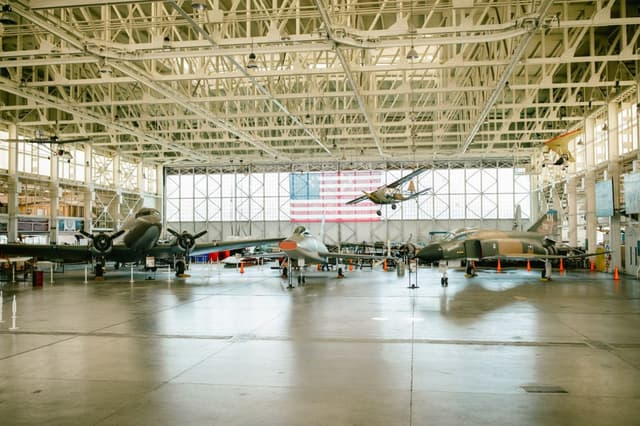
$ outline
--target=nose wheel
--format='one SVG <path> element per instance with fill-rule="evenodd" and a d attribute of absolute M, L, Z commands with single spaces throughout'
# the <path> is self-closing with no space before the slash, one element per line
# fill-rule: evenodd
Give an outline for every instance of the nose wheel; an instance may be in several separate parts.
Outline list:
<path fill-rule="evenodd" d="M 444 276 L 445 277 L 441 277 L 441 286 L 444 287 L 448 287 L 448 277 Z"/>
<path fill-rule="evenodd" d="M 376 213 L 378 216 L 381 216 L 382 214 L 381 210 L 377 210 Z"/>

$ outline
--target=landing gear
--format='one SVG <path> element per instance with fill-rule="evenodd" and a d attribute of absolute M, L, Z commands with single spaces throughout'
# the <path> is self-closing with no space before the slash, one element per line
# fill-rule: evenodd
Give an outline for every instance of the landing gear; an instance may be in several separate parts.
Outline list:
<path fill-rule="evenodd" d="M 550 260 L 545 260 L 543 269 L 542 269 L 540 281 L 551 281 L 552 265 Z"/>
<path fill-rule="evenodd" d="M 298 283 L 298 285 L 302 285 L 306 283 L 306 280 L 304 276 L 303 275 L 299 275 L 297 279 Z"/>
<path fill-rule="evenodd" d="M 397 205 L 396 204 L 392 204 L 391 206 L 392 210 L 396 210 L 397 209 Z"/>
<path fill-rule="evenodd" d="M 441 277 L 441 286 L 444 287 L 448 287 L 448 278 L 445 274 L 445 276 Z"/>
<path fill-rule="evenodd" d="M 444 287 L 448 287 L 448 279 L 447 268 L 448 266 L 445 261 L 440 261 L 438 265 L 438 269 L 441 274 L 441 286 Z"/>
<path fill-rule="evenodd" d="M 378 216 L 382 216 L 382 212 L 381 210 L 377 210 L 376 213 Z"/>
<path fill-rule="evenodd" d="M 470 278 L 470 277 L 474 277 L 477 275 L 475 269 L 475 267 L 472 261 L 467 261 L 466 269 L 465 273 L 465 277 Z"/>
<path fill-rule="evenodd" d="M 181 277 L 185 272 L 185 262 L 181 260 L 179 260 L 175 262 L 175 271 L 176 277 Z"/>

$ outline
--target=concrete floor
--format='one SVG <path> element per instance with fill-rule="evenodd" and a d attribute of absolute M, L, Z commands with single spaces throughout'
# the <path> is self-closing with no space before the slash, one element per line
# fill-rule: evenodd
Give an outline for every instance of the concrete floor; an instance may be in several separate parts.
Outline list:
<path fill-rule="evenodd" d="M 449 288 L 440 288 L 437 270 L 420 269 L 417 289 L 407 289 L 408 277 L 398 278 L 395 272 L 355 271 L 338 281 L 331 273 L 308 279 L 304 287 L 288 290 L 273 270 L 250 267 L 243 273 L 200 265 L 193 268 L 191 278 L 167 281 L 167 272 L 157 274 L 157 281 L 144 281 L 145 275 L 137 273 L 133 284 L 127 271 L 108 271 L 106 281 L 83 284 L 83 271 L 56 274 L 52 285 L 46 273 L 44 289 L 33 289 L 29 284 L 4 284 L 3 314 L 0 326 L 0 425 L 32 424 L 166 425 L 541 425 L 640 425 L 640 282 L 627 276 L 615 283 L 609 275 L 573 271 L 542 284 L 538 273 L 522 271 L 486 272 L 469 281 L 458 271 L 450 272 Z M 12 296 L 17 298 L 17 330 L 11 331 Z"/>

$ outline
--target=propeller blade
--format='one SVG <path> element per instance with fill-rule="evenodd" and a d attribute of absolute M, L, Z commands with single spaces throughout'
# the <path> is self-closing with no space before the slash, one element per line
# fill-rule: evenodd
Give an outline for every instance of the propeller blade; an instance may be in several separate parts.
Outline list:
<path fill-rule="evenodd" d="M 83 230 L 79 230 L 78 232 L 85 237 L 89 239 L 93 239 L 93 235 Z"/>
<path fill-rule="evenodd" d="M 110 235 L 110 238 L 113 240 L 125 233 L 125 231 L 126 230 L 122 229 Z"/>
<path fill-rule="evenodd" d="M 208 231 L 206 230 L 204 230 L 198 233 L 193 236 L 194 240 L 195 240 L 206 234 Z"/>
<path fill-rule="evenodd" d="M 167 228 L 167 230 L 168 232 L 176 237 L 178 237 L 181 235 L 178 232 L 170 228 Z"/>

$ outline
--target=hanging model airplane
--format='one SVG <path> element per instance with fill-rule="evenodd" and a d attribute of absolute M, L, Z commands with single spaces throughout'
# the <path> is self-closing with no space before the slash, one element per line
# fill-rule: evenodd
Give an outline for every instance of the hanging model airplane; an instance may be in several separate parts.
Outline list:
<path fill-rule="evenodd" d="M 134 217 L 126 222 L 121 229 L 111 234 L 104 233 L 92 234 L 81 232 L 92 241 L 89 246 L 55 245 L 35 245 L 11 243 L 7 244 L 0 244 L 0 257 L 12 255 L 32 256 L 40 260 L 48 260 L 68 262 L 96 261 L 96 274 L 101 271 L 106 261 L 113 261 L 121 263 L 145 261 L 148 255 L 158 259 L 172 260 L 177 277 L 184 274 L 189 257 L 202 254 L 248 247 L 262 244 L 280 242 L 282 238 L 253 239 L 196 243 L 196 240 L 206 233 L 206 230 L 193 235 L 185 231 L 181 233 L 172 230 L 168 230 L 175 238 L 166 243 L 158 243 L 162 228 L 161 216 L 158 210 L 151 208 L 141 208 Z M 114 240 L 123 235 L 122 243 L 115 244 Z"/>
<path fill-rule="evenodd" d="M 576 129 L 552 138 L 543 143 L 548 150 L 555 152 L 558 156 L 558 159 L 552 165 L 562 165 L 568 162 L 574 162 L 575 160 L 573 156 L 568 147 L 569 142 L 577 135 L 581 133 L 583 129 Z"/>
<path fill-rule="evenodd" d="M 383 260 L 391 256 L 386 256 L 359 254 L 351 253 L 333 252 L 329 251 L 326 245 L 318 238 L 314 236 L 303 226 L 298 226 L 294 230 L 291 236 L 281 241 L 279 245 L 280 249 L 288 258 L 291 266 L 302 267 L 309 264 L 319 264 L 323 265 L 328 263 L 330 259 L 357 260 Z M 298 284 L 304 283 L 304 275 L 301 273 L 298 277 Z M 341 275 L 340 269 L 337 274 Z"/>
<path fill-rule="evenodd" d="M 537 259 L 545 261 L 545 267 L 542 271 L 542 280 L 550 280 L 550 259 L 571 259 L 587 257 L 595 254 L 582 253 L 575 255 L 560 254 L 561 249 L 566 252 L 567 247 L 561 247 L 557 245 L 553 237 L 557 223 L 557 214 L 556 210 L 550 210 L 526 231 L 503 231 L 495 229 L 479 229 L 467 228 L 451 232 L 444 237 L 441 241 L 427 245 L 416 254 L 417 258 L 426 263 L 462 259 L 466 259 L 466 277 L 476 276 L 473 261 L 490 259 L 529 260 Z M 440 282 L 445 287 L 448 283 L 445 275 Z"/>
<path fill-rule="evenodd" d="M 410 182 L 408 190 L 404 191 L 401 188 L 402 185 L 425 171 L 427 168 L 420 168 L 388 185 L 383 185 L 371 192 L 363 191 L 364 195 L 347 202 L 346 205 L 356 204 L 361 202 L 367 200 L 379 205 L 390 204 L 392 209 L 397 209 L 397 203 L 409 200 L 414 198 L 431 190 L 431 187 L 420 191 L 416 191 L 414 183 Z M 382 214 L 381 210 L 378 210 L 376 215 L 381 216 Z"/>

